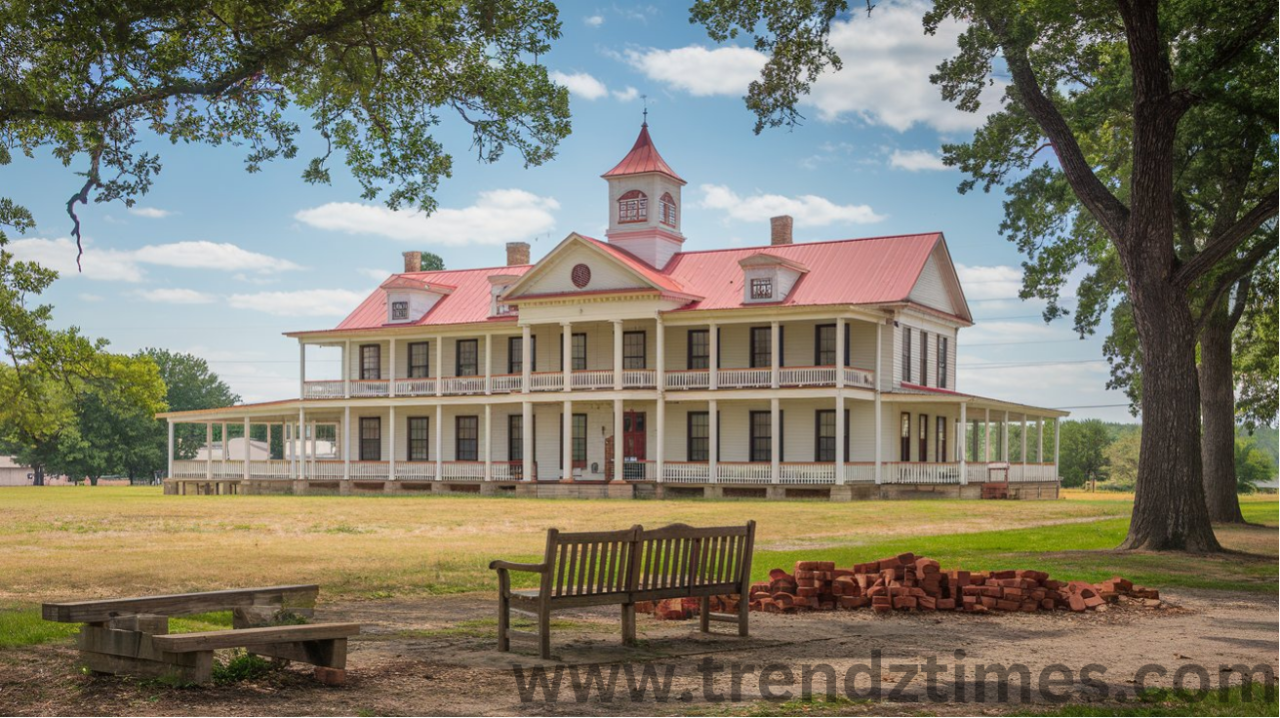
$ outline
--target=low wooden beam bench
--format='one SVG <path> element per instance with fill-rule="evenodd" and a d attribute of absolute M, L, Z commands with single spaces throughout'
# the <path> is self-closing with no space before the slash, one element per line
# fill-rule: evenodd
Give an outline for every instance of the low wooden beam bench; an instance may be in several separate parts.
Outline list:
<path fill-rule="evenodd" d="M 697 528 L 678 523 L 649 531 L 638 525 L 623 531 L 564 533 L 549 529 L 543 562 L 534 565 L 495 560 L 489 566 L 499 574 L 499 651 L 509 651 L 511 637 L 528 635 L 538 639 L 540 657 L 550 658 L 550 617 L 553 610 L 605 605 L 620 605 L 623 644 L 634 645 L 636 638 L 636 602 L 693 597 L 700 598 L 700 631 L 709 633 L 711 621 L 736 622 L 740 636 L 748 636 L 748 599 L 755 521 L 739 526 Z M 710 597 L 733 594 L 741 596 L 736 615 L 710 613 Z M 529 614 L 539 624 L 535 635 L 513 630 L 509 624 L 512 611 Z M 511 589 L 510 572 L 531 572 L 541 576 L 538 589 Z"/>
<path fill-rule="evenodd" d="M 46 620 L 84 624 L 78 638 L 81 660 L 89 670 L 100 673 L 175 678 L 194 683 L 211 682 L 214 650 L 242 648 L 253 654 L 314 664 L 317 677 L 327 683 L 341 683 L 345 677 L 346 641 L 359 633 L 360 625 L 347 623 L 299 624 L 292 622 L 312 617 L 319 588 L 315 585 L 291 585 L 195 593 L 44 604 L 41 612 Z M 168 634 L 169 617 L 231 610 L 234 629 L 180 634 Z"/>

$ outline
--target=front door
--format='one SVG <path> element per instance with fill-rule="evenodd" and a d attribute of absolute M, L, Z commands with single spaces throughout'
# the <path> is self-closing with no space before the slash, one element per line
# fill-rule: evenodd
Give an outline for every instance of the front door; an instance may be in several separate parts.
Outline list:
<path fill-rule="evenodd" d="M 644 476 L 644 468 L 643 463 L 646 459 L 647 438 L 646 433 L 646 416 L 644 412 L 624 411 L 623 441 L 624 478 L 631 480 L 642 480 Z"/>

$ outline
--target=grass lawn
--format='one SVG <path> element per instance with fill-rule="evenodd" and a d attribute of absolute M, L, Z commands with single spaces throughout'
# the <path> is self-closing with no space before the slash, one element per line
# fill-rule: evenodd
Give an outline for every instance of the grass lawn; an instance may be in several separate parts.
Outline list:
<path fill-rule="evenodd" d="M 768 502 L 535 500 L 462 496 L 360 497 L 307 496 L 166 497 L 152 487 L 21 487 L 0 489 L 0 605 L 31 605 L 42 601 L 189 591 L 285 583 L 320 583 L 323 598 L 380 598 L 494 589 L 494 579 L 486 564 L 494 558 L 538 559 L 547 527 L 581 530 L 683 522 L 699 526 L 758 520 L 755 572 L 762 576 L 773 566 L 787 567 L 799 558 L 836 560 L 841 566 L 910 550 L 937 558 L 948 568 L 1037 567 L 1064 578 L 1101 579 L 1118 573 L 1154 587 L 1213 587 L 1274 592 L 1277 578 L 1277 502 L 1273 496 L 1246 499 L 1245 516 L 1262 526 L 1219 530 L 1224 545 L 1242 552 L 1209 558 L 1109 552 L 1125 535 L 1130 495 L 1069 493 L 1064 500 L 1037 502 L 966 501 Z"/>

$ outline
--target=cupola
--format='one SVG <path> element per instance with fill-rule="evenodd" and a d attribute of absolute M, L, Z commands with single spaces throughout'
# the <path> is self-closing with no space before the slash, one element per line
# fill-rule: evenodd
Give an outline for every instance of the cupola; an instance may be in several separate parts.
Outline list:
<path fill-rule="evenodd" d="M 684 239 L 680 230 L 681 208 L 681 191 L 686 182 L 676 174 L 660 155 L 650 136 L 648 126 L 645 121 L 631 150 L 617 165 L 603 175 L 609 185 L 610 221 L 606 236 L 611 244 L 627 251 L 655 268 L 661 268 L 679 251 Z"/>
<path fill-rule="evenodd" d="M 406 324 L 416 322 L 426 315 L 440 300 L 454 291 L 455 287 L 448 285 L 425 281 L 405 275 L 394 275 L 380 286 L 386 297 L 387 316 L 386 324 Z"/>

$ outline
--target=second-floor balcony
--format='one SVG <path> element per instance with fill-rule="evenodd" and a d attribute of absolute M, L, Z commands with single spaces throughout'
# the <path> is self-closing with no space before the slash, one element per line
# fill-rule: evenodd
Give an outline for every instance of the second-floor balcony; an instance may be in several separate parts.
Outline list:
<path fill-rule="evenodd" d="M 663 385 L 666 390 L 750 389 L 821 387 L 836 387 L 838 371 L 843 371 L 843 386 L 873 389 L 875 374 L 871 371 L 854 367 L 820 366 L 784 366 L 778 368 L 776 384 L 772 368 L 722 368 L 715 371 L 704 369 L 666 371 Z M 444 377 L 381 379 L 306 381 L 304 391 L 304 399 L 381 398 L 393 396 L 451 396 L 520 393 L 524 392 L 524 376 L 520 374 L 496 374 L 488 376 L 448 376 Z M 568 372 L 569 391 L 583 391 L 623 389 L 655 389 L 658 385 L 658 372 L 654 369 L 623 369 L 620 382 L 615 382 L 615 372 L 610 369 Z M 561 371 L 529 373 L 529 392 L 559 392 L 565 390 L 566 374 Z"/>

